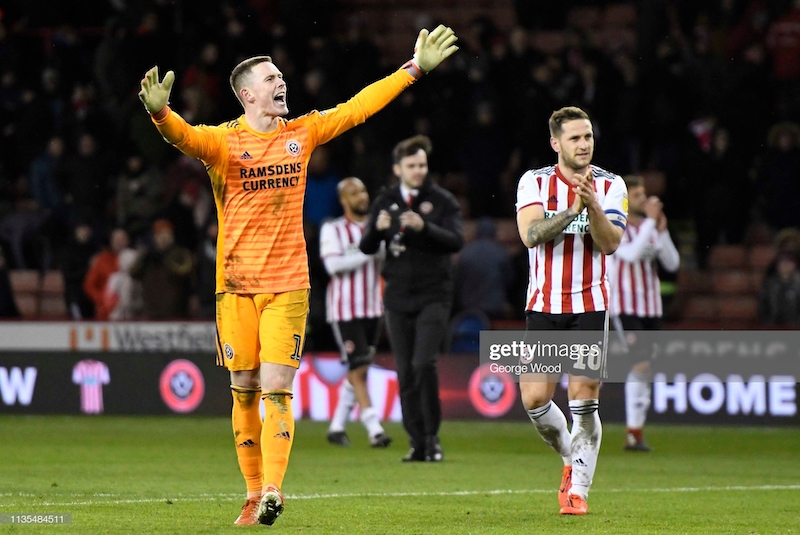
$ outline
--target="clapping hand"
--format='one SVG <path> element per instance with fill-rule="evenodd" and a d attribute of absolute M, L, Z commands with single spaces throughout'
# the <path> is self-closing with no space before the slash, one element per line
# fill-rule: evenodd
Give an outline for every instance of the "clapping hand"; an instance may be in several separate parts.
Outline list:
<path fill-rule="evenodd" d="M 591 175 L 586 175 L 575 173 L 572 180 L 574 184 L 573 190 L 581 199 L 583 206 L 588 208 L 594 205 L 598 202 Z"/>

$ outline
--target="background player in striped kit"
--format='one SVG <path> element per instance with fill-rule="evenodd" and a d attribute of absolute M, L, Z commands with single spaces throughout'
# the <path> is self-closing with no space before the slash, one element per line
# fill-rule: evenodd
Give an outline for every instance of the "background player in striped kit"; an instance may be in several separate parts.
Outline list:
<path fill-rule="evenodd" d="M 608 327 L 608 294 L 605 257 L 618 247 L 626 225 L 627 195 L 624 183 L 620 177 L 591 164 L 594 148 L 593 128 L 587 114 L 577 107 L 566 107 L 553 112 L 549 121 L 551 146 L 558 156 L 557 165 L 526 172 L 519 181 L 517 193 L 517 220 L 520 237 L 529 250 L 530 278 L 526 310 L 526 329 L 530 331 L 551 330 L 600 330 L 605 340 Z M 560 514 L 586 514 L 588 507 L 586 501 L 596 465 L 602 434 L 599 413 L 599 378 L 570 375 L 568 393 L 573 422 L 571 435 L 564 414 L 552 401 L 558 377 L 529 374 L 521 377 L 520 387 L 523 404 L 532 422 L 546 443 L 562 456 L 564 466 L 559 494 Z"/>
<path fill-rule="evenodd" d="M 314 111 L 288 121 L 287 84 L 269 56 L 254 56 L 239 63 L 230 74 L 230 85 L 245 112 L 242 116 L 217 126 L 191 126 L 167 105 L 175 76 L 170 70 L 160 81 L 157 66 L 148 71 L 141 83 L 140 98 L 162 137 L 184 153 L 203 162 L 210 178 L 216 204 L 219 230 L 217 253 L 216 309 L 218 362 L 229 369 L 233 401 L 232 420 L 238 462 L 247 486 L 247 499 L 235 524 L 246 525 L 258 523 L 272 525 L 285 508 L 281 490 L 294 438 L 295 425 L 291 403 L 293 380 L 302 355 L 309 305 L 309 273 L 302 218 L 308 164 L 313 150 L 366 120 L 386 106 L 404 90 L 456 51 L 454 31 L 440 25 L 432 33 L 421 29 L 416 41 L 413 58 L 392 74 L 365 87 L 348 101 L 326 111 Z M 263 423 L 260 417 L 260 405 L 263 399 L 265 411 Z"/>
<path fill-rule="evenodd" d="M 620 334 L 628 351 L 626 363 L 633 363 L 625 382 L 626 432 L 625 449 L 635 451 L 651 451 L 643 437 L 643 429 L 651 399 L 650 381 L 652 373 L 650 364 L 655 348 L 652 344 L 639 343 L 633 331 L 654 330 L 661 329 L 663 312 L 658 265 L 669 272 L 677 272 L 680 262 L 680 256 L 670 236 L 661 201 L 656 196 L 647 197 L 643 177 L 630 175 L 624 178 L 628 191 L 629 205 L 628 224 L 618 248 L 610 258 L 609 277 L 611 292 L 610 309 L 615 327 Z"/>
<path fill-rule="evenodd" d="M 383 246 L 376 254 L 368 255 L 359 250 L 360 240 L 369 215 L 369 196 L 364 184 L 359 178 L 349 177 L 339 182 L 337 188 L 344 215 L 334 220 L 325 222 L 320 229 L 320 253 L 327 271 L 331 276 L 326 295 L 327 320 L 331 325 L 344 360 L 349 366 L 347 378 L 342 384 L 337 405 L 327 433 L 328 442 L 347 447 L 350 443 L 345 431 L 346 420 L 357 401 L 360 409 L 360 418 L 367 430 L 372 447 L 387 447 L 392 441 L 381 426 L 377 411 L 373 408 L 367 386 L 368 369 L 373 360 L 382 325 L 383 305 L 380 272 L 381 263 L 385 255 Z"/>

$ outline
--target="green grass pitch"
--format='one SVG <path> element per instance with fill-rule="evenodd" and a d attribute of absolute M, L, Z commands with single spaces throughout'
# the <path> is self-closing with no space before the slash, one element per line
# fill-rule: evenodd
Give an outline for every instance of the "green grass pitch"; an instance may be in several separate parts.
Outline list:
<path fill-rule="evenodd" d="M 0 525 L 0 533 L 172 534 L 239 533 L 250 530 L 311 534 L 514 534 L 518 533 L 579 534 L 800 534 L 800 429 L 650 426 L 647 438 L 656 451 L 649 454 L 622 452 L 622 427 L 606 424 L 601 455 L 589 503 L 591 513 L 584 517 L 559 517 L 556 492 L 560 479 L 560 459 L 545 446 L 529 423 L 445 422 L 440 433 L 447 460 L 439 464 L 398 462 L 406 450 L 402 428 L 391 424 L 386 429 L 398 440 L 387 450 L 370 450 L 362 427 L 354 423 L 347 429 L 354 446 L 348 449 L 331 446 L 325 440 L 325 423 L 298 422 L 293 453 L 284 487 L 287 508 L 274 526 L 237 527 L 232 525 L 243 502 L 244 486 L 238 471 L 229 420 L 222 418 L 0 416 L 0 513 L 70 513 L 71 525 Z"/>

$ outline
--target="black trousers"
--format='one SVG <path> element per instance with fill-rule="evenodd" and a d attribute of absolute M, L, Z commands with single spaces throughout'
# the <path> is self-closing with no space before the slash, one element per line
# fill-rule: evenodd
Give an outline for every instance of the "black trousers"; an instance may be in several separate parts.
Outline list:
<path fill-rule="evenodd" d="M 423 448 L 425 436 L 438 434 L 441 422 L 441 407 L 436 359 L 447 331 L 450 308 L 450 303 L 430 303 L 417 312 L 399 312 L 386 310 L 385 315 L 388 330 L 397 370 L 404 427 L 409 435 L 412 448 Z"/>

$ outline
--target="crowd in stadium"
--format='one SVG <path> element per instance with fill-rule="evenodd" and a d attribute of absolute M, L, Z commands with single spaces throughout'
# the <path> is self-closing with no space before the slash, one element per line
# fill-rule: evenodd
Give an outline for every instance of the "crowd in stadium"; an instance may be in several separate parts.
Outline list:
<path fill-rule="evenodd" d="M 569 8 L 517 1 L 517 26 L 501 29 L 487 10 L 459 31 L 461 51 L 422 81 L 426 90 L 409 90 L 376 117 L 316 151 L 310 165 L 305 214 L 313 287 L 323 289 L 328 279 L 318 254 L 319 226 L 327 219 L 341 214 L 335 186 L 345 176 L 360 176 L 373 196 L 392 179 L 390 149 L 399 140 L 417 133 L 432 138 L 431 175 L 458 197 L 466 219 L 513 220 L 516 183 L 525 170 L 555 162 L 548 143 L 547 117 L 560 106 L 577 105 L 591 114 L 597 137 L 596 163 L 620 174 L 655 173 L 664 177 L 662 196 L 671 223 L 691 229 L 696 244 L 687 251 L 703 269 L 711 247 L 719 243 L 769 242 L 779 230 L 800 226 L 800 3 L 789 0 L 721 0 L 705 2 L 643 0 L 638 2 L 571 2 Z M 274 2 L 235 0 L 212 5 L 156 0 L 141 3 L 105 2 L 55 6 L 39 1 L 10 3 L 0 11 L 0 236 L 3 274 L 15 269 L 62 270 L 71 318 L 109 318 L 104 287 L 92 294 L 86 281 L 103 269 L 107 278 L 123 264 L 142 286 L 141 302 L 117 318 L 213 318 L 215 209 L 203 164 L 180 154 L 161 139 L 136 96 L 142 74 L 155 63 L 178 74 L 170 105 L 192 124 L 216 124 L 242 113 L 227 84 L 231 68 L 247 55 L 270 54 L 287 79 L 290 117 L 345 101 L 362 87 L 399 67 L 388 63 L 363 17 L 345 1 Z M 501 316 L 520 319 L 527 276 L 526 254 L 519 246 L 498 264 L 510 272 Z M 634 20 L 603 18 L 604 11 L 620 4 L 635 6 Z M 324 317 L 324 295 L 312 295 L 312 322 Z M 483 220 L 480 237 L 491 239 L 493 223 Z M 113 257 L 100 266 L 100 251 Z M 439 23 L 420 15 L 419 24 Z M 120 250 L 136 250 L 123 261 Z"/>

